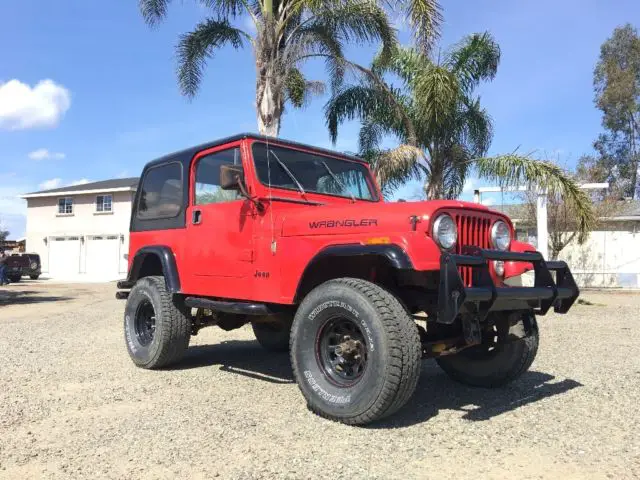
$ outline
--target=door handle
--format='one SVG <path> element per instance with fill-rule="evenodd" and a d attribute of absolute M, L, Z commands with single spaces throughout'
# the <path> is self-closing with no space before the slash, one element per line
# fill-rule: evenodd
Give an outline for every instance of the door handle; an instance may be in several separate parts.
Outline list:
<path fill-rule="evenodd" d="M 197 225 L 201 224 L 202 218 L 202 214 L 201 210 L 193 210 L 192 213 L 192 223 L 193 225 Z"/>

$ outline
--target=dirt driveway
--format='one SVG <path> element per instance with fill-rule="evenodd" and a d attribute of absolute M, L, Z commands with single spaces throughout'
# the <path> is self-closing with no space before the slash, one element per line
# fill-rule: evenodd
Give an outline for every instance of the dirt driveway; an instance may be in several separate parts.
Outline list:
<path fill-rule="evenodd" d="M 418 390 L 408 405 L 391 419 L 367 428 L 348 427 L 326 421 L 309 413 L 295 384 L 286 355 L 266 355 L 256 343 L 248 327 L 228 333 L 211 327 L 194 337 L 186 359 L 176 369 L 152 372 L 135 368 L 127 356 L 122 336 L 122 302 L 114 299 L 115 285 L 66 285 L 43 282 L 27 282 L 0 289 L 0 478 L 330 478 L 640 478 L 640 294 L 587 293 L 582 297 L 597 305 L 577 306 L 569 316 L 549 316 L 540 320 L 541 348 L 530 372 L 508 388 L 490 391 L 459 386 L 443 374 L 432 361 L 424 361 Z"/>

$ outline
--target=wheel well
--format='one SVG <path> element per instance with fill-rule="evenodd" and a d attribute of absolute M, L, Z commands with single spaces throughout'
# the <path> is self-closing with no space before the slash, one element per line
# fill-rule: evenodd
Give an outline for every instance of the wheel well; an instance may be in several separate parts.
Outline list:
<path fill-rule="evenodd" d="M 379 255 L 360 255 L 356 256 L 333 256 L 323 257 L 321 261 L 317 261 L 308 266 L 301 279 L 296 293 L 295 302 L 299 303 L 309 292 L 319 285 L 331 279 L 347 277 L 369 280 L 392 291 L 396 290 L 398 283 L 398 274 L 397 270 L 386 257 Z"/>
<path fill-rule="evenodd" d="M 163 276 L 164 274 L 162 264 L 159 257 L 153 253 L 145 255 L 139 268 L 137 278 L 141 278 L 149 276 L 157 276 L 155 275 Z"/>

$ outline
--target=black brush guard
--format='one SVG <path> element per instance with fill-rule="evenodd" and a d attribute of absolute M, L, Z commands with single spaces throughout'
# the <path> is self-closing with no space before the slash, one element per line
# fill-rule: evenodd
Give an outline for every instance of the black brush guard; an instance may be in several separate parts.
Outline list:
<path fill-rule="evenodd" d="M 578 297 L 579 290 L 566 263 L 562 261 L 545 261 L 540 252 L 511 252 L 467 247 L 462 254 L 444 253 L 441 258 L 440 275 L 440 284 L 437 322 L 451 325 L 460 314 L 470 314 L 478 321 L 484 321 L 490 312 L 514 310 L 531 309 L 538 315 L 545 315 L 552 306 L 557 313 L 566 313 Z M 534 287 L 524 287 L 496 286 L 490 274 L 489 261 L 510 261 L 525 262 L 533 264 L 535 276 Z M 473 267 L 473 281 L 470 287 L 465 286 L 457 267 Z M 555 272 L 555 282 L 551 272 Z"/>

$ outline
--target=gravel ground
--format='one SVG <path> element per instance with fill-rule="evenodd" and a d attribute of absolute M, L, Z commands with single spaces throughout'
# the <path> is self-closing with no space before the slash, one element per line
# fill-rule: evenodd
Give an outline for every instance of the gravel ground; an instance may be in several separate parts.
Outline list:
<path fill-rule="evenodd" d="M 640 294 L 586 293 L 582 297 L 597 305 L 575 307 L 568 316 L 550 315 L 540 320 L 541 348 L 531 370 L 510 387 L 490 391 L 459 386 L 445 376 L 432 361 L 425 361 L 417 392 L 407 406 L 389 420 L 366 428 L 348 427 L 321 419 L 309 413 L 294 382 L 287 355 L 266 355 L 254 341 L 249 327 L 227 333 L 211 327 L 194 337 L 186 359 L 175 370 L 147 371 L 135 368 L 127 356 L 122 333 L 123 303 L 114 299 L 115 285 L 68 285 L 26 281 L 0 290 L 0 478 L 341 478 L 506 478 L 640 478 L 640 324 Z"/>

